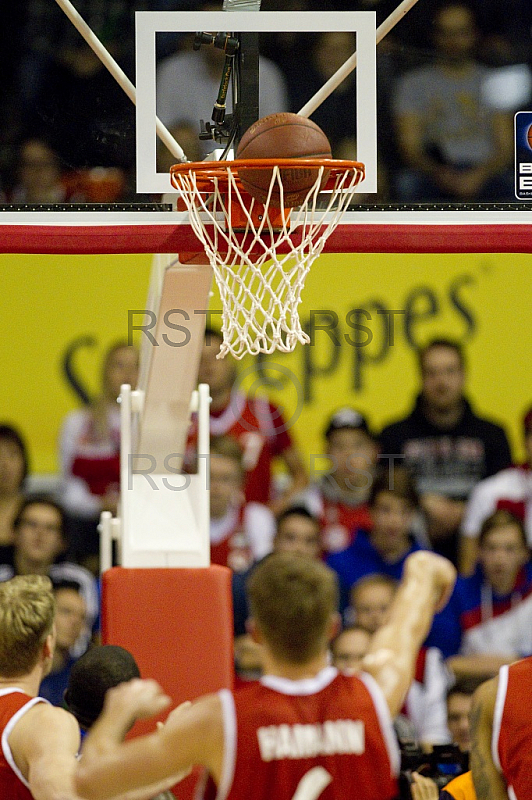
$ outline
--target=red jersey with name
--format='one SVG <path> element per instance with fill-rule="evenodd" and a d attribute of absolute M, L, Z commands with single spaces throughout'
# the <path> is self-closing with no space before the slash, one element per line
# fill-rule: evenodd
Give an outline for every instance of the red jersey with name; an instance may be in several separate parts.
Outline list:
<path fill-rule="evenodd" d="M 273 458 L 279 456 L 293 445 L 279 410 L 265 398 L 250 398 L 241 392 L 233 392 L 228 406 L 221 411 L 210 411 L 210 436 L 230 435 L 238 441 L 243 451 L 243 464 L 245 472 L 245 482 L 244 489 L 246 502 L 254 501 L 266 504 L 270 501 L 271 469 Z M 188 438 L 185 465 L 188 469 L 192 469 L 197 438 L 197 418 L 193 416 Z"/>
<path fill-rule="evenodd" d="M 37 703 L 46 701 L 42 698 L 32 698 L 19 689 L 0 689 L 0 737 L 2 744 L 0 752 L 0 798 L 7 800 L 32 800 L 32 795 L 25 780 L 15 764 L 9 745 L 9 735 L 14 726 L 23 714 Z"/>
<path fill-rule="evenodd" d="M 273 800 L 293 800 L 300 797 L 309 800 L 352 800 L 355 796 L 361 800 L 388 800 L 396 795 L 396 776 L 399 765 L 397 746 L 387 705 L 377 684 L 369 675 L 353 676 L 341 674 L 333 667 L 327 667 L 313 678 L 296 681 L 267 676 L 234 693 L 224 690 L 220 692 L 224 718 L 225 753 L 223 773 L 218 787 L 217 800 Z"/>
<path fill-rule="evenodd" d="M 499 681 L 493 723 L 492 754 L 494 763 L 502 773 L 508 786 L 508 794 L 511 800 L 529 800 L 532 796 L 532 717 L 529 700 L 532 695 L 532 656 L 508 666 L 503 666 L 499 673 Z"/>

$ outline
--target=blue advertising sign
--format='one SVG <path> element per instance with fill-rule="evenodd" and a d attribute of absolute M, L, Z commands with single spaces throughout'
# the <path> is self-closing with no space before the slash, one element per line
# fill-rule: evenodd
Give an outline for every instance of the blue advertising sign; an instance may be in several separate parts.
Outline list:
<path fill-rule="evenodd" d="M 532 198 L 532 111 L 519 111 L 515 115 L 515 192 L 517 199 L 528 199 Z"/>

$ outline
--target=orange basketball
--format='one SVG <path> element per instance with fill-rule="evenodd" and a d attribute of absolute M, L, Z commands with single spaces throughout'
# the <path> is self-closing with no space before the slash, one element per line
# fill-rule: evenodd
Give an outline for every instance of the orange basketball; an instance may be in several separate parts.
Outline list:
<path fill-rule="evenodd" d="M 528 146 L 529 144 L 530 149 L 532 149 L 532 124 L 531 124 L 528 129 L 527 136 Z"/>
<path fill-rule="evenodd" d="M 283 112 L 264 117 L 252 124 L 244 134 L 239 144 L 236 155 L 236 159 L 282 158 L 331 158 L 331 149 L 329 141 L 321 128 L 309 119 L 290 112 Z M 301 204 L 316 181 L 318 168 L 284 168 L 280 170 L 283 187 L 283 203 L 286 208 L 293 207 Z M 272 169 L 262 169 L 244 168 L 239 170 L 239 177 L 246 191 L 262 203 L 266 201 L 272 175 Z M 281 205 L 279 187 L 273 189 L 270 203 L 278 207 Z M 325 169 L 321 183 L 323 187 L 327 179 L 329 171 Z"/>

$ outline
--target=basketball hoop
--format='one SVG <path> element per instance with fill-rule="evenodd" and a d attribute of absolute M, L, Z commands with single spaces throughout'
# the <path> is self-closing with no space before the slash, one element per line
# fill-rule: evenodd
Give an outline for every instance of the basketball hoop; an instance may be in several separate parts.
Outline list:
<path fill-rule="evenodd" d="M 305 279 L 312 264 L 322 251 L 327 239 L 337 226 L 364 174 L 364 166 L 358 162 L 318 158 L 276 159 L 269 158 L 211 162 L 191 162 L 170 167 L 171 179 L 189 213 L 191 226 L 202 244 L 214 272 L 222 300 L 222 327 L 223 341 L 219 358 L 230 352 L 238 360 L 248 353 L 292 352 L 297 343 L 307 344 L 311 339 L 301 327 L 298 311 Z M 242 186 L 238 170 L 268 170 L 272 173 L 266 200 L 262 203 L 250 196 Z M 285 208 L 291 203 L 283 179 L 294 170 L 304 170 L 311 175 L 310 187 L 302 198 L 298 192 L 298 209 Z"/>

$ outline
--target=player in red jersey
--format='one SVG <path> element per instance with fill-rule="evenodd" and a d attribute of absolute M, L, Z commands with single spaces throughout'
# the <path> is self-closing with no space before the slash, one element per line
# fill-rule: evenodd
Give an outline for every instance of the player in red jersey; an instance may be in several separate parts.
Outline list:
<path fill-rule="evenodd" d="M 55 602 L 50 579 L 44 576 L 30 575 L 16 577 L 0 585 L 0 800 L 80 800 L 74 789 L 74 776 L 80 743 L 80 730 L 75 716 L 63 709 L 53 706 L 37 694 L 42 678 L 50 670 L 55 643 Z M 124 794 L 116 792 L 115 800 L 147 800 L 183 778 L 176 776 L 137 792 Z M 84 705 L 92 710 L 97 702 L 98 681 L 85 686 Z M 78 703 L 77 713 L 82 711 L 82 705 Z"/>
<path fill-rule="evenodd" d="M 17 576 L 0 585 L 0 734 L 2 743 L 0 753 L 0 797 L 7 800 L 76 800 L 72 779 L 80 737 L 77 722 L 68 712 L 53 706 L 37 696 L 40 683 L 51 667 L 55 636 L 53 623 L 55 606 L 51 582 L 46 576 Z"/>
<path fill-rule="evenodd" d="M 532 656 L 501 668 L 498 677 L 484 683 L 474 695 L 471 720 L 472 738 L 471 763 L 475 788 L 478 800 L 526 800 L 532 796 L 532 720 L 529 701 L 532 693 Z"/>
<path fill-rule="evenodd" d="M 76 779 L 79 795 L 96 800 L 115 796 L 118 788 L 131 789 L 162 778 L 190 764 L 204 764 L 218 787 L 217 799 L 242 800 L 252 793 L 254 800 L 351 800 L 355 794 L 361 800 L 386 800 L 396 795 L 395 774 L 399 765 L 390 721 L 400 708 L 413 675 L 416 654 L 429 629 L 434 611 L 447 599 L 455 581 L 455 569 L 446 559 L 429 552 L 416 552 L 406 561 L 403 580 L 391 606 L 390 621 L 377 632 L 364 662 L 365 675 L 345 675 L 328 665 L 328 642 L 340 627 L 337 612 L 338 591 L 334 575 L 322 562 L 292 554 L 275 553 L 264 559 L 254 572 L 249 584 L 253 635 L 263 645 L 265 676 L 257 683 L 234 693 L 225 690 L 199 699 L 185 712 L 170 716 L 164 728 L 145 737 L 123 743 L 124 731 L 133 718 L 157 713 L 170 702 L 155 682 L 134 681 L 108 693 L 104 712 L 87 737 Z"/>

